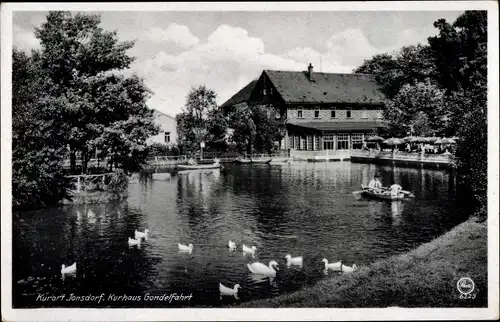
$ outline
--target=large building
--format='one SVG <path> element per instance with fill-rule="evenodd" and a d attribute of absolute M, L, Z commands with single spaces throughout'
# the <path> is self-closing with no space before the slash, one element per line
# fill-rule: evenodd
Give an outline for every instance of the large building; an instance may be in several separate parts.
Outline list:
<path fill-rule="evenodd" d="M 175 117 L 169 115 L 164 113 L 157 110 L 154 110 L 155 123 L 161 127 L 159 134 L 148 139 L 148 144 L 158 143 L 170 145 L 170 146 L 177 145 L 177 125 Z"/>
<path fill-rule="evenodd" d="M 275 117 L 283 120 L 286 125 L 286 136 L 280 145 L 282 149 L 303 150 L 315 151 L 320 150 L 344 150 L 361 148 L 364 139 L 386 125 L 383 116 L 384 96 L 381 92 L 373 76 L 366 74 L 348 74 L 318 73 L 313 71 L 313 66 L 309 64 L 308 71 L 299 72 L 264 70 L 257 81 L 253 81 L 220 106 L 226 110 L 237 105 L 246 103 L 264 105 L 274 110 Z"/>

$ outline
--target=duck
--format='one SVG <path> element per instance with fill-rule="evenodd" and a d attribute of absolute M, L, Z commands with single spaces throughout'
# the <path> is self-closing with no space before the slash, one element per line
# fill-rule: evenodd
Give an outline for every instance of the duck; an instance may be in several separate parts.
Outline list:
<path fill-rule="evenodd" d="M 342 265 L 341 270 L 342 272 L 347 273 L 352 273 L 352 272 L 357 270 L 357 268 L 356 264 L 352 264 L 354 265 L 352 267 L 344 265 Z"/>
<path fill-rule="evenodd" d="M 245 253 L 252 254 L 253 257 L 255 255 L 255 251 L 257 250 L 256 246 L 252 246 L 251 248 L 247 246 L 244 244 L 243 243 L 242 248 L 243 252 Z"/>
<path fill-rule="evenodd" d="M 146 238 L 147 238 L 149 232 L 148 228 L 147 230 L 146 228 L 144 232 L 142 232 L 135 230 L 135 239 Z"/>
<path fill-rule="evenodd" d="M 325 263 L 325 270 L 329 270 L 327 269 L 333 270 L 337 270 L 335 271 L 341 270 L 342 265 L 343 267 L 342 261 L 337 262 L 333 263 L 328 263 L 328 260 L 325 258 L 321 261 Z"/>
<path fill-rule="evenodd" d="M 237 296 L 238 292 L 238 290 L 240 287 L 240 285 L 239 284 L 235 284 L 233 288 L 231 288 L 227 287 L 220 283 L 219 284 L 219 290 L 221 294 L 222 295 Z"/>
<path fill-rule="evenodd" d="M 129 237 L 128 239 L 128 243 L 130 246 L 135 245 L 140 245 L 141 241 L 141 239 L 139 238 L 133 239 Z"/>
<path fill-rule="evenodd" d="M 236 244 L 234 242 L 230 241 L 229 240 L 228 246 L 231 251 L 237 250 L 236 249 Z"/>
<path fill-rule="evenodd" d="M 269 266 L 267 266 L 259 262 L 255 262 L 251 264 L 247 264 L 248 269 L 254 274 L 263 275 L 270 277 L 275 277 L 276 275 L 276 270 L 280 270 L 277 268 L 278 264 L 275 260 L 269 262 Z"/>
<path fill-rule="evenodd" d="M 187 252 L 191 253 L 194 247 L 193 244 L 186 245 L 188 246 L 179 243 L 178 245 L 179 251 L 186 252 Z"/>
<path fill-rule="evenodd" d="M 293 265 L 298 265 L 302 266 L 303 262 L 303 256 L 293 257 L 289 254 L 288 253 L 285 257 L 287 260 L 287 264 L 288 266 Z"/>
<path fill-rule="evenodd" d="M 75 261 L 72 265 L 67 267 L 63 264 L 62 265 L 61 273 L 64 274 L 70 274 L 75 273 L 77 269 L 76 264 L 76 262 Z"/>

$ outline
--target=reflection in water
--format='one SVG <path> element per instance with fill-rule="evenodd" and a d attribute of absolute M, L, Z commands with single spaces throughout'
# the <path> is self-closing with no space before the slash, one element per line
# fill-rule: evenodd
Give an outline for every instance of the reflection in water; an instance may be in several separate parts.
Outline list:
<path fill-rule="evenodd" d="M 203 305 L 218 306 L 272 296 L 291 291 L 324 278 L 322 258 L 360 266 L 410 249 L 430 240 L 465 219 L 458 214 L 454 194 L 454 181 L 448 173 L 433 170 L 400 168 L 344 162 L 274 165 L 227 165 L 223 170 L 172 172 L 171 180 L 161 181 L 146 180 L 130 185 L 128 198 L 125 202 L 71 207 L 61 207 L 14 214 L 13 253 L 14 307 L 58 306 L 58 303 L 39 303 L 34 295 L 40 292 L 51 294 L 69 293 L 82 294 L 108 293 L 133 295 L 173 293 L 194 294 L 189 302 L 155 303 L 137 303 L 136 307 L 185 307 Z M 353 191 L 359 191 L 362 183 L 368 183 L 376 172 L 381 173 L 384 186 L 397 182 L 406 190 L 413 191 L 416 197 L 395 202 L 372 200 L 353 195 Z M 274 279 L 251 274 L 246 265 L 255 261 L 266 263 L 277 260 L 279 269 Z M 221 281 L 225 285 L 240 284 L 239 299 L 228 297 L 220 299 L 218 286 Z M 76 276 L 61 279 L 60 264 L 76 262 L 80 265 Z M 149 228 L 148 238 L 138 247 L 128 247 L 127 239 Z M 285 254 L 303 255 L 303 267 L 286 267 Z M 243 255 L 241 244 L 258 247 L 254 257 Z M 195 245 L 192 253 L 179 253 L 178 243 Z M 133 303 L 104 303 L 113 307 L 132 307 Z M 232 253 L 228 248 L 228 240 L 236 242 L 237 250 Z M 90 302 L 89 307 L 98 306 Z"/>

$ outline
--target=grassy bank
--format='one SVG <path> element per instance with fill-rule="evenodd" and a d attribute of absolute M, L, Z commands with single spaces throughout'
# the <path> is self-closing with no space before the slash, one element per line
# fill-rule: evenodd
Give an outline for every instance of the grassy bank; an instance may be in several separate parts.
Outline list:
<path fill-rule="evenodd" d="M 322 280 L 312 287 L 307 287 L 297 292 L 273 298 L 244 303 L 236 307 L 247 308 L 319 307 L 349 308 L 398 306 L 403 307 L 487 307 L 487 225 L 470 220 L 461 224 L 442 236 L 407 253 L 389 258 L 359 269 L 354 273 Z M 476 299 L 460 299 L 456 285 L 458 280 L 465 276 L 470 277 L 475 283 Z"/>

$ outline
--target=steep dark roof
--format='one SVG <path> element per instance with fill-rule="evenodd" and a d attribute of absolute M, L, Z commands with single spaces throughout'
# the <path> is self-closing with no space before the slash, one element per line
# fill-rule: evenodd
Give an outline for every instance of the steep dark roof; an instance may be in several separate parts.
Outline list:
<path fill-rule="evenodd" d="M 322 73 L 313 72 L 313 81 L 310 81 L 307 76 L 307 72 L 300 72 L 266 70 L 264 71 L 286 103 L 361 103 L 382 104 L 385 96 L 381 93 L 373 75 L 365 74 L 344 74 Z"/>
<path fill-rule="evenodd" d="M 219 107 L 224 108 L 232 106 L 236 104 L 248 101 L 250 95 L 254 88 L 257 81 L 258 80 L 253 80 L 228 100 Z"/>

